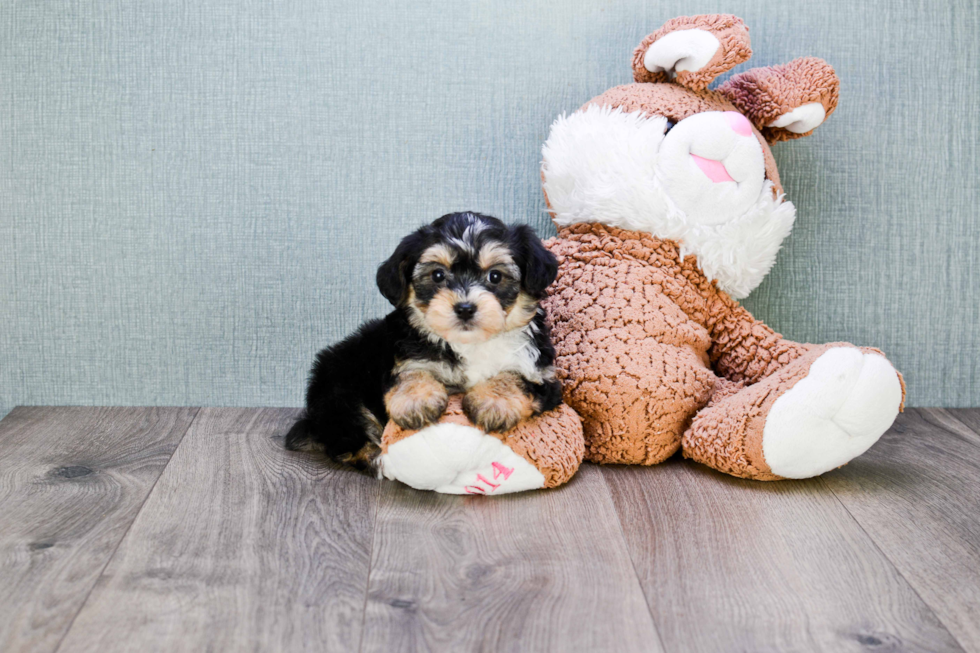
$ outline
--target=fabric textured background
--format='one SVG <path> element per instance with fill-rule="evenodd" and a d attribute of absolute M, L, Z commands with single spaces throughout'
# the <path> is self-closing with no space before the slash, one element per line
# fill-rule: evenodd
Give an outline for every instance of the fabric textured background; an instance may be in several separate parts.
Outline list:
<path fill-rule="evenodd" d="M 980 11 L 976 2 L 705 2 L 517 0 L 330 3 L 308 0 L 4 1 L 0 9 L 0 415 L 16 404 L 299 405 L 313 352 L 387 309 L 373 285 L 374 269 L 408 230 L 451 210 L 474 209 L 534 225 L 544 237 L 555 233 L 545 213 L 538 175 L 541 145 L 555 116 L 630 78 L 630 54 L 641 38 L 674 16 L 719 11 L 740 14 L 750 27 L 755 57 L 737 70 L 815 54 L 833 63 L 842 80 L 840 108 L 814 136 L 774 147 L 786 191 L 798 208 L 797 224 L 767 281 L 744 303 L 759 317 L 795 341 L 846 341 L 883 348 L 907 378 L 910 405 L 980 406 L 980 242 L 978 150 Z"/>

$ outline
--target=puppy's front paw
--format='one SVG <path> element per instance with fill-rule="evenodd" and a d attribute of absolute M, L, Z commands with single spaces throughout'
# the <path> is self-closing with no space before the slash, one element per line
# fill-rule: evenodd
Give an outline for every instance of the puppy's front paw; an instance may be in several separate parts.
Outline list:
<path fill-rule="evenodd" d="M 476 385 L 468 391 L 463 400 L 463 409 L 468 418 L 475 424 L 486 431 L 506 432 L 517 425 L 521 421 L 530 417 L 534 411 L 533 401 L 524 391 L 522 380 L 514 374 L 503 374 Z"/>
<path fill-rule="evenodd" d="M 399 375 L 397 383 L 385 396 L 385 405 L 389 416 L 398 426 L 408 430 L 415 430 L 438 420 L 445 410 L 448 402 L 448 396 L 445 386 L 427 372 L 412 372 Z"/>

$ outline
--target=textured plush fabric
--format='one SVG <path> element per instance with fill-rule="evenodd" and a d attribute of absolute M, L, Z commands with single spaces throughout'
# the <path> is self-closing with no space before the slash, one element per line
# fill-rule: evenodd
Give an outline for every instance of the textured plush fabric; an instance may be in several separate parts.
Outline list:
<path fill-rule="evenodd" d="M 715 54 L 705 67 L 695 72 L 682 70 L 676 71 L 676 82 L 693 90 L 704 90 L 719 75 L 735 66 L 748 60 L 751 54 L 747 27 L 739 17 L 731 15 L 703 15 L 679 17 L 669 20 L 659 29 L 644 38 L 634 52 L 632 64 L 635 82 L 665 82 L 672 81 L 670 76 L 665 72 L 650 72 L 644 65 L 644 57 L 652 43 L 670 32 L 692 29 L 709 29 L 718 41 L 720 46 Z"/>
<path fill-rule="evenodd" d="M 719 87 L 719 91 L 731 99 L 741 112 L 748 116 L 770 143 L 809 136 L 813 130 L 800 133 L 794 133 L 781 128 L 769 127 L 770 123 L 781 115 L 806 103 L 817 102 L 823 106 L 826 120 L 835 110 L 839 100 L 839 80 L 832 67 L 818 57 L 802 57 L 785 64 L 750 70 L 734 76 Z"/>
<path fill-rule="evenodd" d="M 673 454 L 683 445 L 683 455 L 735 476 L 764 480 L 778 480 L 763 456 L 763 429 L 772 404 L 806 376 L 813 362 L 833 347 L 854 347 L 847 343 L 809 346 L 784 339 L 725 294 L 701 272 L 694 256 L 681 258 L 677 244 L 644 234 L 596 224 L 580 224 L 564 229 L 546 244 L 559 260 L 559 274 L 551 294 L 543 303 L 551 319 L 558 377 L 563 381 L 565 402 L 579 413 L 583 423 L 587 460 L 600 463 L 657 464 Z M 899 374 L 896 383 L 896 403 L 900 402 L 897 388 L 905 389 Z M 878 349 L 864 348 L 866 352 L 882 355 Z M 873 412 L 875 406 L 861 407 L 862 412 Z"/>
<path fill-rule="evenodd" d="M 762 447 L 764 425 L 769 411 L 776 400 L 806 376 L 812 363 L 833 345 L 810 346 L 801 348 L 799 355 L 791 359 L 787 357 L 787 363 L 759 382 L 744 388 L 743 383 L 721 378 L 707 406 L 695 416 L 682 438 L 682 449 L 684 457 L 690 458 L 732 475 L 760 480 L 776 480 L 780 478 L 772 473 L 763 456 Z"/>
<path fill-rule="evenodd" d="M 450 210 L 473 209 L 532 224 L 546 237 L 555 233 L 544 210 L 539 177 L 540 149 L 553 119 L 611 87 L 632 82 L 631 53 L 643 37 L 672 17 L 716 11 L 718 3 L 638 0 L 616 2 L 529 0 L 389 2 L 80 0 L 72 3 L 0 1 L 0 415 L 15 404 L 299 405 L 314 351 L 387 309 L 373 285 L 374 269 L 406 232 Z M 841 77 L 840 106 L 815 136 L 774 146 L 783 186 L 798 210 L 796 224 L 767 279 L 744 303 L 754 315 L 795 341 L 875 343 L 907 377 L 910 405 L 980 405 L 980 244 L 977 101 L 980 96 L 979 7 L 973 0 L 793 3 L 771 0 L 724 4 L 751 27 L 754 67 L 814 54 L 830 62 Z"/>
<path fill-rule="evenodd" d="M 559 275 L 552 294 L 543 302 L 551 321 L 558 378 L 562 381 L 565 402 L 578 412 L 583 421 L 588 461 L 651 465 L 662 461 L 677 452 L 683 430 L 693 414 L 708 402 L 717 379 L 707 361 L 712 338 L 707 327 L 707 302 L 702 294 L 713 289 L 689 255 L 682 263 L 676 244 L 643 234 L 595 225 L 581 224 L 561 231 L 558 238 L 545 243 L 559 260 Z"/>

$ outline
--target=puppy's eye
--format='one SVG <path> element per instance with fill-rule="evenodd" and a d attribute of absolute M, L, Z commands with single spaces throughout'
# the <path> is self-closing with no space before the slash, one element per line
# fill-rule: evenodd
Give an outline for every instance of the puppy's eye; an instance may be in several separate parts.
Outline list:
<path fill-rule="evenodd" d="M 431 277 L 434 282 L 439 283 L 445 280 L 446 275 L 444 270 L 440 269 L 436 269 L 431 273 Z"/>
<path fill-rule="evenodd" d="M 497 270 L 491 270 L 487 276 L 489 283 L 496 285 L 502 281 L 503 276 L 501 272 Z"/>

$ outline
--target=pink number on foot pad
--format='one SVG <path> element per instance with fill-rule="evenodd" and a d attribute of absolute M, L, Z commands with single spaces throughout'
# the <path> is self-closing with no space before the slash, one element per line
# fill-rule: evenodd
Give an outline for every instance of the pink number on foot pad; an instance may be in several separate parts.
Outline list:
<path fill-rule="evenodd" d="M 483 495 L 494 492 L 497 489 L 510 477 L 514 470 L 505 466 L 498 462 L 492 463 L 494 481 L 503 476 L 504 480 L 497 484 L 495 484 L 486 478 L 481 474 L 477 474 L 477 480 L 487 485 L 491 489 L 487 490 L 478 485 L 469 485 L 464 487 L 464 492 L 471 494 L 479 494 Z"/>

